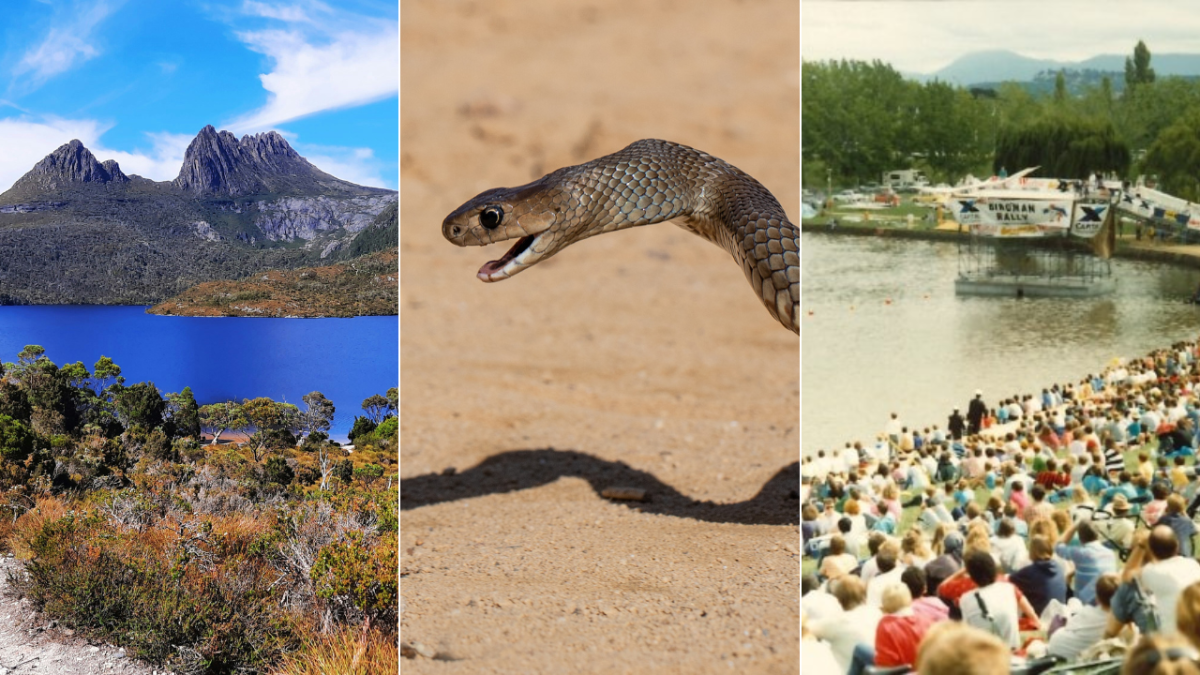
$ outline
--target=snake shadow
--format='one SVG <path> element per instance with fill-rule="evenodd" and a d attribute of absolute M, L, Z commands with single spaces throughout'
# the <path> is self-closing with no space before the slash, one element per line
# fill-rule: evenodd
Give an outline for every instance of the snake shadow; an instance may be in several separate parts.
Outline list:
<path fill-rule="evenodd" d="M 545 485 L 565 476 L 586 479 L 599 498 L 602 489 L 613 487 L 630 487 L 646 489 L 646 501 L 623 503 L 642 512 L 667 515 L 718 523 L 795 525 L 800 522 L 798 491 L 800 479 L 799 462 L 794 462 L 781 469 L 749 500 L 735 503 L 717 503 L 692 499 L 647 472 L 633 468 L 623 462 L 605 460 L 582 452 L 551 449 L 509 450 L 492 456 L 475 466 L 460 472 L 426 474 L 400 480 L 401 510 L 493 494 L 502 494 Z"/>

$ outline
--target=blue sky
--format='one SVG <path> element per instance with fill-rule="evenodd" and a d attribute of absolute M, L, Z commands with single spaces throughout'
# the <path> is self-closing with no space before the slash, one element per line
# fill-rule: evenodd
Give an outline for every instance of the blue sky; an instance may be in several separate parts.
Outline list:
<path fill-rule="evenodd" d="M 241 135 L 274 129 L 282 133 L 299 152 L 324 171 L 353 182 L 396 189 L 398 178 L 398 2 L 391 0 L 1 0 L 0 5 L 0 193 L 59 145 L 77 137 L 102 160 L 116 159 L 124 171 L 156 180 L 172 180 L 178 173 L 187 144 L 206 123 Z"/>

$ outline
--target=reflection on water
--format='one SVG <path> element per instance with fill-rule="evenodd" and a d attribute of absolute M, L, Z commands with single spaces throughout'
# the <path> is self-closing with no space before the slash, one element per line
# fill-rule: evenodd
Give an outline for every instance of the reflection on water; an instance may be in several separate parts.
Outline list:
<path fill-rule="evenodd" d="M 1112 261 L 1118 288 L 1113 296 L 1093 299 L 1035 299 L 955 297 L 953 283 L 958 267 L 956 244 L 890 240 L 805 233 L 802 242 L 803 284 L 802 333 L 803 443 L 805 454 L 875 437 L 894 410 L 910 427 L 943 426 L 954 405 L 964 408 L 976 388 L 983 389 L 986 403 L 993 406 L 1002 398 L 1037 391 L 1056 382 L 1076 381 L 1119 357 L 1137 356 L 1173 341 L 1200 337 L 1200 308 L 1185 302 L 1200 282 L 1200 270 L 1128 261 Z"/>

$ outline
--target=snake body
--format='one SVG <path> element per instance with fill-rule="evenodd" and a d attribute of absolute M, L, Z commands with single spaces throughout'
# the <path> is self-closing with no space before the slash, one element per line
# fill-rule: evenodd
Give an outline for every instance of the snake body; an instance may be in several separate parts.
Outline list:
<path fill-rule="evenodd" d="M 798 335 L 800 274 L 798 228 L 791 223 L 773 194 L 752 177 L 727 162 L 687 146 L 663 140 L 648 139 L 638 141 L 617 152 L 579 165 L 564 167 L 523 186 L 486 190 L 454 211 L 443 221 L 443 235 L 459 246 L 482 246 L 518 237 L 517 243 L 499 260 L 487 262 L 478 272 L 479 279 L 492 282 L 507 278 L 583 239 L 607 232 L 674 219 L 679 226 L 714 243 L 731 253 L 773 318 Z"/>

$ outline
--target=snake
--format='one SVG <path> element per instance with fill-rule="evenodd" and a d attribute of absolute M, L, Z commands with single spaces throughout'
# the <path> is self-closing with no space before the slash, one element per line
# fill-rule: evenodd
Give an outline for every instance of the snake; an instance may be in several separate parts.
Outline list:
<path fill-rule="evenodd" d="M 484 282 L 497 282 L 512 277 L 583 239 L 608 232 L 672 220 L 675 224 L 727 250 L 742 267 L 746 277 L 772 317 L 799 335 L 800 264 L 798 228 L 791 223 L 776 197 L 753 177 L 721 159 L 682 144 L 656 139 L 643 139 L 616 152 L 578 165 L 563 167 L 523 186 L 486 190 L 454 210 L 443 221 L 443 236 L 458 246 L 483 246 L 514 239 L 518 240 L 500 259 L 486 262 L 476 274 Z"/>

